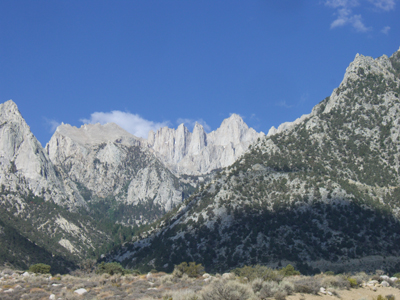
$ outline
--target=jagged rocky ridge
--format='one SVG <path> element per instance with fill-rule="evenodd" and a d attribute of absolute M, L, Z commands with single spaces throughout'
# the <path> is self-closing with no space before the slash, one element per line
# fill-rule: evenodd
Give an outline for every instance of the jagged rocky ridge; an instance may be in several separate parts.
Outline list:
<path fill-rule="evenodd" d="M 78 128 L 65 124 L 60 125 L 46 146 L 46 150 L 52 162 L 58 167 L 59 173 L 63 180 L 71 180 L 75 182 L 91 211 L 98 211 L 106 207 L 107 213 L 112 213 L 111 219 L 116 222 L 135 225 L 151 222 L 162 216 L 167 211 L 181 203 L 184 198 L 194 188 L 187 184 L 181 183 L 178 178 L 174 175 L 145 147 L 141 145 L 142 141 L 125 131 L 114 123 L 104 125 L 96 124 L 88 124 Z"/>
<path fill-rule="evenodd" d="M 151 131 L 147 140 L 133 136 L 115 124 L 88 124 L 78 128 L 65 124 L 59 126 L 50 141 L 46 146 L 46 151 L 63 180 L 70 180 L 74 182 L 91 210 L 107 207 L 114 212 L 113 221 L 134 225 L 146 224 L 155 220 L 179 204 L 194 190 L 200 175 L 206 175 L 219 168 L 228 166 L 244 153 L 250 144 L 265 135 L 247 127 L 240 116 L 233 114 L 230 118 L 226 119 L 216 131 L 206 134 L 202 126 L 196 123 L 192 134 L 182 123 L 176 130 L 165 127 L 155 133 Z"/>
<path fill-rule="evenodd" d="M 150 131 L 147 142 L 148 147 L 154 150 L 157 156 L 176 174 L 201 175 L 208 173 L 216 169 L 227 167 L 236 161 L 248 148 L 253 143 L 259 138 L 263 137 L 264 133 L 258 133 L 253 129 L 248 127 L 239 115 L 233 113 L 229 118 L 224 120 L 218 129 L 208 134 L 205 131 L 202 125 L 196 123 L 192 134 L 182 123 L 176 130 L 166 127 L 160 129 L 156 132 Z"/>
<path fill-rule="evenodd" d="M 162 151 L 163 147 L 156 145 L 159 139 L 164 140 L 163 132 L 175 132 L 164 128 L 154 137 L 152 147 L 146 140 L 135 137 L 115 124 L 88 124 L 78 128 L 65 124 L 59 126 L 44 150 L 32 133 L 12 100 L 0 105 L 0 195 L 0 245 L 3 249 L 2 260 L 15 263 L 20 262 L 19 267 L 24 267 L 45 257 L 45 252 L 55 258 L 45 260 L 52 263 L 55 269 L 70 267 L 76 262 L 87 257 L 101 254 L 113 244 L 120 243 L 134 235 L 137 227 L 154 221 L 179 204 L 195 190 L 197 182 L 212 178 L 213 174 L 205 174 L 201 177 L 195 175 L 187 176 L 167 168 L 156 150 Z M 206 162 L 206 172 L 213 172 L 212 166 L 221 166 L 233 161 L 232 159 L 243 152 L 251 140 L 258 137 L 254 130 L 248 128 L 239 116 L 234 115 L 223 123 L 220 129 L 208 135 L 204 133 L 204 142 L 209 144 L 200 147 L 200 152 L 189 150 L 182 154 L 183 158 L 198 156 L 201 163 Z M 228 136 L 219 146 L 213 146 L 212 137 L 219 132 Z M 185 139 L 190 142 L 191 149 L 196 148 L 196 131 L 192 135 L 189 131 Z M 220 150 L 222 143 L 228 143 L 227 151 Z M 25 257 L 26 249 L 32 249 L 31 255 Z"/>
<path fill-rule="evenodd" d="M 174 265 L 184 261 L 194 261 L 204 264 L 209 271 L 220 271 L 246 264 L 260 263 L 275 266 L 280 263 L 291 262 L 306 272 L 313 268 L 338 271 L 367 270 L 399 268 L 400 258 L 400 225 L 399 221 L 400 195 L 399 177 L 400 151 L 400 49 L 389 58 L 385 55 L 376 59 L 358 55 L 347 69 L 342 83 L 332 94 L 317 105 L 309 115 L 277 132 L 273 132 L 253 145 L 250 150 L 231 166 L 222 171 L 210 184 L 187 200 L 181 207 L 158 222 L 156 230 L 134 243 L 127 243 L 109 255 L 106 260 L 117 260 L 130 267 L 153 268 L 170 271 Z"/>
<path fill-rule="evenodd" d="M 0 105 L 0 118 L 1 122 L 0 131 L 0 236 L 1 260 L 11 262 L 21 267 L 40 261 L 39 257 L 52 264 L 55 270 L 62 270 L 73 265 L 73 261 L 85 257 L 110 240 L 110 233 L 97 229 L 92 218 L 82 218 L 82 215 L 77 213 L 80 208 L 85 209 L 86 204 L 73 182 L 68 179 L 63 180 L 59 177 L 56 169 L 20 114 L 15 103 L 10 100 Z M 28 249 L 33 250 L 29 255 L 25 255 Z"/>

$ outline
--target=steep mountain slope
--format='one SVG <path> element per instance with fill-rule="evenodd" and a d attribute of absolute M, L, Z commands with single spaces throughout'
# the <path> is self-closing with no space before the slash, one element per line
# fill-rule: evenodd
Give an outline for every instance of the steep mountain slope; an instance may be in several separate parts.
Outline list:
<path fill-rule="evenodd" d="M 0 105 L 0 118 L 1 122 L 0 129 L 0 182 L 7 191 L 15 192 L 22 188 L 26 194 L 29 190 L 36 196 L 41 196 L 47 201 L 51 199 L 56 203 L 71 206 L 80 206 L 84 205 L 83 199 L 79 197 L 69 198 L 69 195 L 76 191 L 67 191 L 68 187 L 61 182 L 57 176 L 53 166 L 48 157 L 44 152 L 40 144 L 30 131 L 29 127 L 19 112 L 15 103 L 11 100 Z"/>
<path fill-rule="evenodd" d="M 175 264 L 185 261 L 194 261 L 203 263 L 209 271 L 222 271 L 245 264 L 263 263 L 275 266 L 283 261 L 295 263 L 303 271 L 311 271 L 309 265 L 322 270 L 332 269 L 339 272 L 346 264 L 346 271 L 385 269 L 400 267 L 400 225 L 399 221 L 400 197 L 399 175 L 400 145 L 400 49 L 389 58 L 385 56 L 375 59 L 358 55 L 347 69 L 341 85 L 328 97 L 315 107 L 309 115 L 277 132 L 273 132 L 252 146 L 250 150 L 230 167 L 221 172 L 214 180 L 197 194 L 192 196 L 174 213 L 167 216 L 157 224 L 158 228 L 147 237 L 134 243 L 128 243 L 108 256 L 107 260 L 117 260 L 128 266 L 171 270 Z"/>
<path fill-rule="evenodd" d="M 200 176 L 182 174 L 177 171 L 175 176 L 157 156 L 162 157 L 146 140 L 135 137 L 114 124 L 99 125 L 85 125 L 79 128 L 64 124 L 60 125 L 44 150 L 33 135 L 14 102 L 10 100 L 0 105 L 0 242 L 2 261 L 15 263 L 22 267 L 42 259 L 52 264 L 54 270 L 62 270 L 85 258 L 99 255 L 114 245 L 130 239 L 140 226 L 156 220 L 178 205 L 195 190 L 196 184 L 209 181 L 213 176 L 213 167 L 221 166 L 218 160 L 223 159 L 223 164 L 232 163 L 234 158 L 241 154 L 257 134 L 244 123 L 240 117 L 234 116 L 224 122 L 221 128 L 207 136 L 197 125 L 194 133 L 187 132 L 185 138 L 193 141 L 187 151 L 183 150 L 182 159 L 192 159 L 205 165 L 197 169 L 211 173 Z M 222 142 L 215 142 L 213 136 L 222 131 L 226 136 Z M 159 133 L 153 140 L 156 145 L 159 140 L 166 139 Z M 168 166 L 175 171 L 180 169 L 172 164 Z M 213 150 L 208 154 L 211 145 Z M 200 158 L 193 159 L 198 154 Z M 162 147 L 155 147 L 161 151 Z"/>
<path fill-rule="evenodd" d="M 52 271 L 58 273 L 63 273 L 68 271 L 68 268 L 74 268 L 74 264 L 63 257 L 58 255 L 54 255 L 47 250 L 37 245 L 22 235 L 15 229 L 11 226 L 7 225 L 0 219 L 0 265 L 7 263 L 22 269 L 27 269 L 31 265 L 40 262 L 45 262 L 52 266 Z"/>
<path fill-rule="evenodd" d="M 263 136 L 247 126 L 239 115 L 233 115 L 228 119 L 224 120 L 220 128 L 207 135 L 201 125 L 196 124 L 192 134 L 182 123 L 176 130 L 165 127 L 155 133 L 151 131 L 148 140 L 138 138 L 130 134 L 115 124 L 88 124 L 78 128 L 65 124 L 59 126 L 50 141 L 46 146 L 46 150 L 52 162 L 58 167 L 58 171 L 63 180 L 71 180 L 75 183 L 93 215 L 103 215 L 115 222 L 133 225 L 148 224 L 178 205 L 194 190 L 194 186 L 199 183 L 199 175 L 206 175 L 216 169 L 232 164 L 258 137 Z"/>
<path fill-rule="evenodd" d="M 92 214 L 101 214 L 115 222 L 134 225 L 150 223 L 161 216 L 167 211 L 181 203 L 185 196 L 191 190 L 195 190 L 192 186 L 183 183 L 164 166 L 143 144 L 143 140 L 136 138 L 115 124 L 110 123 L 105 125 L 95 124 L 84 125 L 80 128 L 64 124 L 58 127 L 50 141 L 46 146 L 46 150 L 51 160 L 58 168 L 60 176 L 65 180 L 71 179 L 78 186 L 80 193 L 85 199 Z"/>
<path fill-rule="evenodd" d="M 233 113 L 230 118 L 224 120 L 218 129 L 208 134 L 204 130 L 203 126 L 197 123 L 195 124 L 192 134 L 182 123 L 176 130 L 165 127 L 160 129 L 156 132 L 150 131 L 147 143 L 150 148 L 154 150 L 157 156 L 176 174 L 200 175 L 208 173 L 216 169 L 227 167 L 233 163 L 247 150 L 249 145 L 253 143 L 259 138 L 264 136 L 264 133 L 258 133 L 253 129 L 248 127 L 239 115 Z"/>
<path fill-rule="evenodd" d="M 60 180 L 56 169 L 22 117 L 15 103 L 10 100 L 0 105 L 0 181 L 1 185 L 0 194 L 0 222 L 3 229 L 0 241 L 0 246 L 3 250 L 2 259 L 6 261 L 19 261 L 20 264 L 33 263 L 40 257 L 49 257 L 50 253 L 56 256 L 62 256 L 67 259 L 46 259 L 49 263 L 54 262 L 56 268 L 72 264 L 67 261 L 74 261 L 93 253 L 110 239 L 109 235 L 94 228 L 93 220 L 89 218 L 83 221 L 77 211 L 86 209 L 86 204 L 73 183 L 69 180 Z M 42 252 L 43 253 L 31 253 L 29 257 L 22 257 L 28 248 Z M 14 249 L 9 248 L 12 244 L 16 245 Z M 8 241 L 7 236 L 13 239 Z M 4 248 L 10 250 L 4 252 Z"/>

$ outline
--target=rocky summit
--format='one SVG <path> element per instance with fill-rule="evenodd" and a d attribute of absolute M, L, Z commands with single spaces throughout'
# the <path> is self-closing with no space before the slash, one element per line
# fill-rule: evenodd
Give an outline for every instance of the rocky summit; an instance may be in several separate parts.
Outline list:
<path fill-rule="evenodd" d="M 130 134 L 115 124 L 110 123 L 105 125 L 95 124 L 88 124 L 78 128 L 64 124 L 60 125 L 46 146 L 46 150 L 51 160 L 58 168 L 60 176 L 65 180 L 71 180 L 75 183 L 91 210 L 96 209 L 99 205 L 103 205 L 118 212 L 113 216 L 115 221 L 134 225 L 153 221 L 172 208 L 181 203 L 184 196 L 192 187 L 187 184 L 180 183 L 178 178 L 157 159 L 147 148 L 142 146 L 143 141 Z"/>
<path fill-rule="evenodd" d="M 107 260 L 116 260 L 129 267 L 155 268 L 168 271 L 182 261 L 195 261 L 203 264 L 208 271 L 221 271 L 244 265 L 265 264 L 274 267 L 291 263 L 304 273 L 331 270 L 338 272 L 358 270 L 372 271 L 376 269 L 395 270 L 400 267 L 400 224 L 399 220 L 400 198 L 400 49 L 389 58 L 385 55 L 376 59 L 358 54 L 346 70 L 342 83 L 331 95 L 316 105 L 310 114 L 272 131 L 252 145 L 249 150 L 232 165 L 221 171 L 209 184 L 185 201 L 174 213 L 160 220 L 151 235 L 134 243 L 126 243 L 108 256 Z"/>
<path fill-rule="evenodd" d="M 1 186 L 0 201 L 0 243 L 3 253 L 0 260 L 16 263 L 19 268 L 41 260 L 37 257 L 56 257 L 47 260 L 57 269 L 69 267 L 83 259 L 104 253 L 108 248 L 132 238 L 138 228 L 155 221 L 182 203 L 196 188 L 199 183 L 211 179 L 215 170 L 233 163 L 260 135 L 248 127 L 239 116 L 235 115 L 224 121 L 220 128 L 207 135 L 198 123 L 191 134 L 182 124 L 177 130 L 162 127 L 156 134 L 150 133 L 148 140 L 135 137 L 115 124 L 86 124 L 79 128 L 66 124 L 60 125 L 44 149 L 33 135 L 14 102 L 10 100 L 0 105 L 0 182 Z M 25 259 L 27 248 L 34 253 Z M 16 241 L 11 248 L 9 239 Z M 166 141 L 175 146 L 169 149 Z"/>
<path fill-rule="evenodd" d="M 264 133 L 258 133 L 253 129 L 248 127 L 239 115 L 233 113 L 229 118 L 224 120 L 218 129 L 207 134 L 202 125 L 196 123 L 192 133 L 182 123 L 176 130 L 165 127 L 160 129 L 156 132 L 150 131 L 147 142 L 149 148 L 153 149 L 158 157 L 176 174 L 200 175 L 208 173 L 216 169 L 224 168 L 235 162 L 248 148 L 253 143 L 259 138 L 263 137 Z"/>
<path fill-rule="evenodd" d="M 86 203 L 72 181 L 68 179 L 63 180 L 47 154 L 33 135 L 13 101 L 8 101 L 0 105 L 0 118 L 1 122 L 0 131 L 0 181 L 1 185 L 0 200 L 0 262 L 8 262 L 20 267 L 25 267 L 32 263 L 44 260 L 53 265 L 56 270 L 63 270 L 74 265 L 73 261 L 79 258 L 82 259 L 101 245 L 110 241 L 110 236 L 101 230 L 95 228 L 93 219 L 85 218 L 75 212 L 81 208 L 86 209 Z"/>

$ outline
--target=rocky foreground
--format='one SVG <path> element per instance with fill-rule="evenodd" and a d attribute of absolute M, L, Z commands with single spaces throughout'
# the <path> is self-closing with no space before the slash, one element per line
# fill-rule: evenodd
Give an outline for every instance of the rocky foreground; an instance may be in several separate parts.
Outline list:
<path fill-rule="evenodd" d="M 189 299 L 203 300 L 232 299 L 275 299 L 280 300 L 321 299 L 366 299 L 389 300 L 400 299 L 400 284 L 397 278 L 383 275 L 368 275 L 362 272 L 350 276 L 345 274 L 333 275 L 321 274 L 313 276 L 304 276 L 300 275 L 281 277 L 276 277 L 272 280 L 264 280 L 260 278 L 250 279 L 230 273 L 212 275 L 204 274 L 195 278 L 191 278 L 185 274 L 168 274 L 160 272 L 143 275 L 114 275 L 76 272 L 72 275 L 64 275 L 36 274 L 28 272 L 5 269 L 0 272 L 0 299 L 158 299 L 178 300 Z"/>

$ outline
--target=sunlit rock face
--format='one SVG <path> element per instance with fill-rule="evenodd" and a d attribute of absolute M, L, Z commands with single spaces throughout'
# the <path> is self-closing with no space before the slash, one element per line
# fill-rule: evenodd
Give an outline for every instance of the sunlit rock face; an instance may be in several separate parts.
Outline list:
<path fill-rule="evenodd" d="M 202 125 L 196 123 L 192 133 L 182 123 L 176 130 L 165 127 L 160 129 L 156 132 L 150 131 L 147 142 L 149 148 L 153 149 L 157 156 L 176 174 L 182 174 L 199 175 L 208 173 L 213 170 L 226 167 L 230 165 L 238 159 L 248 148 L 253 143 L 260 137 L 264 137 L 264 133 L 258 133 L 253 129 L 248 127 L 239 115 L 233 113 L 230 118 L 224 120 L 219 128 L 212 132 L 207 134 Z"/>
<path fill-rule="evenodd" d="M 97 124 L 86 124 L 79 128 L 66 124 L 60 125 L 47 145 L 46 150 L 53 163 L 59 167 L 60 173 L 63 178 L 69 178 L 76 183 L 86 200 L 92 204 L 102 200 L 110 202 L 116 202 L 119 207 L 125 205 L 130 206 L 153 207 L 149 209 L 136 209 L 136 213 L 124 208 L 118 221 L 129 224 L 138 224 L 151 222 L 182 202 L 184 188 L 173 174 L 166 168 L 146 145 L 145 140 L 135 137 L 115 124 L 110 123 L 105 125 Z"/>
<path fill-rule="evenodd" d="M 49 158 L 49 157 L 33 134 L 20 113 L 16 104 L 11 100 L 0 105 L 0 182 L 4 187 L 4 189 L 10 192 L 16 192 L 25 194 L 32 193 L 33 195 L 43 197 L 45 201 L 51 200 L 59 204 L 64 204 L 70 206 L 79 206 L 84 205 L 83 199 L 77 195 L 74 197 L 69 197 L 75 192 L 69 181 L 64 182 L 57 177 L 55 169 Z"/>

